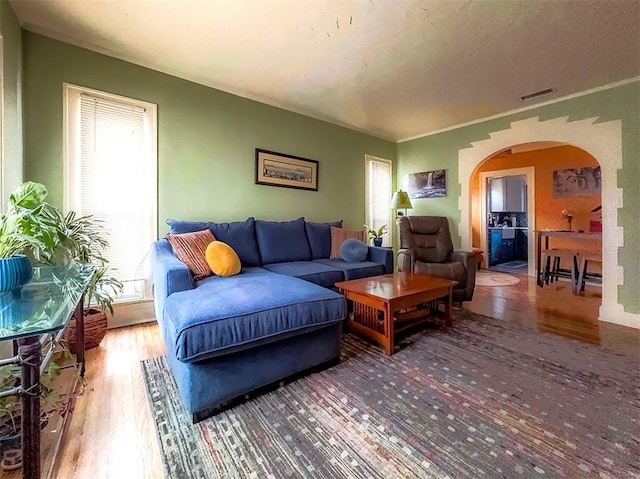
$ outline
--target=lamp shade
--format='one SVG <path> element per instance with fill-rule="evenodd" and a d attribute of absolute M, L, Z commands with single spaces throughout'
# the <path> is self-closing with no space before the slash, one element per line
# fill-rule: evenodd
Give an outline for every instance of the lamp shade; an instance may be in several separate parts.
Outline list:
<path fill-rule="evenodd" d="M 409 197 L 407 192 L 401 190 L 394 192 L 391 200 L 390 209 L 411 209 L 412 205 Z"/>

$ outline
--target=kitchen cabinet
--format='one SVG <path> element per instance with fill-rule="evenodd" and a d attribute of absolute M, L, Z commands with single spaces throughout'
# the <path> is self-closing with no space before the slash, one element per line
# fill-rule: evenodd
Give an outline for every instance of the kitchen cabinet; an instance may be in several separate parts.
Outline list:
<path fill-rule="evenodd" d="M 517 175 L 515 176 L 508 176 L 497 178 L 488 178 L 489 211 L 493 212 L 527 212 L 527 194 L 526 175 Z"/>
<path fill-rule="evenodd" d="M 508 228 L 491 228 L 489 231 L 489 266 L 493 266 L 499 264 L 520 259 L 527 259 L 527 231 L 518 229 Z"/>
<path fill-rule="evenodd" d="M 523 260 L 528 260 L 528 230 L 516 230 L 516 238 L 515 253 L 516 259 Z"/>
<path fill-rule="evenodd" d="M 502 262 L 502 231 L 499 229 L 491 229 L 489 241 L 490 241 L 490 248 L 489 265 L 492 266 Z"/>
<path fill-rule="evenodd" d="M 501 245 L 502 250 L 501 253 L 502 262 L 507 262 L 512 261 L 516 259 L 515 250 L 515 238 L 506 239 L 503 237 Z"/>

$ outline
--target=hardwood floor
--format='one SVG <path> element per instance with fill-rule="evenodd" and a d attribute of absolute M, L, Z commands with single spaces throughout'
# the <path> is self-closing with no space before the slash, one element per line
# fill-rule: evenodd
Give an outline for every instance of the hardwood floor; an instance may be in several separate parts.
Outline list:
<path fill-rule="evenodd" d="M 134 478 L 139 479 L 164 477 L 157 439 L 141 373 L 140 360 L 164 354 L 164 345 L 156 322 L 109 331 L 101 346 L 88 352 L 86 380 L 93 391 L 78 399 L 76 409 L 65 435 L 58 461 L 57 477 L 67 479 Z M 598 288 L 588 287 L 585 297 L 573 296 L 567 283 L 556 283 L 543 289 L 537 288 L 532 278 L 520 276 L 521 281 L 517 285 L 496 287 L 477 286 L 474 300 L 463 307 L 481 314 L 509 321 L 531 328 L 564 336 L 626 353 L 640 354 L 640 331 L 600 322 L 596 319 L 601 300 Z"/>

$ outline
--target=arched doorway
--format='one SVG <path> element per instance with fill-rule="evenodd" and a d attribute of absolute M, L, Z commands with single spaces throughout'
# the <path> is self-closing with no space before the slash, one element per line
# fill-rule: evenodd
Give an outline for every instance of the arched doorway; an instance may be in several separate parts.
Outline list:
<path fill-rule="evenodd" d="M 531 142 L 550 141 L 569 144 L 584 150 L 597 159 L 601 166 L 602 182 L 602 202 L 603 230 L 603 272 L 602 304 L 599 319 L 638 328 L 637 316 L 626 312 L 618 302 L 617 291 L 619 285 L 623 284 L 624 271 L 623 266 L 618 263 L 618 247 L 623 244 L 623 228 L 617 225 L 617 210 L 621 204 L 622 190 L 617 187 L 617 172 L 622 166 L 622 127 L 620 119 L 596 124 L 597 117 L 573 122 L 566 117 L 541 122 L 537 116 L 528 119 L 512 122 L 509 129 L 492 132 L 487 139 L 472 143 L 472 148 L 459 150 L 458 159 L 458 172 L 461 191 L 459 206 L 461 213 L 459 232 L 463 249 L 470 250 L 472 245 L 470 179 L 475 168 L 493 153 L 508 148 L 513 145 Z"/>
<path fill-rule="evenodd" d="M 517 145 L 491 155 L 476 167 L 471 177 L 471 207 L 473 246 L 478 246 L 484 251 L 485 267 L 491 267 L 504 272 L 534 276 L 536 271 L 535 236 L 534 232 L 538 230 L 568 230 L 568 222 L 560 213 L 565 210 L 573 215 L 572 224 L 573 231 L 590 232 L 591 211 L 600 207 L 602 200 L 598 185 L 599 162 L 586 151 L 570 145 L 551 142 L 536 142 Z M 585 252 L 601 251 L 601 240 L 574 241 L 565 239 L 555 239 L 552 243 L 553 247 L 576 249 Z M 572 175 L 575 180 L 571 185 L 581 185 L 585 188 L 560 189 L 553 191 L 556 187 L 554 175 L 558 170 Z M 600 264 L 593 264 L 589 271 L 601 273 Z M 510 240 L 500 241 L 503 237 L 515 238 Z M 503 229 L 502 224 L 510 227 Z"/>

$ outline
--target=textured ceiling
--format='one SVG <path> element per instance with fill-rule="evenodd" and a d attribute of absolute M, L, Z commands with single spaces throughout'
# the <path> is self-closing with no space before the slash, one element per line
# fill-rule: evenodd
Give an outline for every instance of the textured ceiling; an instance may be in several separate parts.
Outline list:
<path fill-rule="evenodd" d="M 22 25 L 26 29 L 235 94 L 390 139 L 401 140 L 640 75 L 640 0 L 442 0 L 180 0 L 14 0 L 10 1 Z M 553 86 L 558 91 L 523 104 L 519 96 Z"/>

